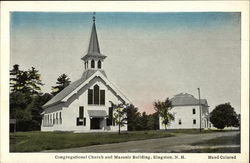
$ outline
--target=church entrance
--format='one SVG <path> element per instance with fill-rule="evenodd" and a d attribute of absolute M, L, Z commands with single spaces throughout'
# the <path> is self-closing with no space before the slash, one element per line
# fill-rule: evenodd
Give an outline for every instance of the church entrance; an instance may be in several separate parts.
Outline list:
<path fill-rule="evenodd" d="M 100 118 L 92 118 L 91 120 L 90 129 L 101 129 L 100 126 Z"/>

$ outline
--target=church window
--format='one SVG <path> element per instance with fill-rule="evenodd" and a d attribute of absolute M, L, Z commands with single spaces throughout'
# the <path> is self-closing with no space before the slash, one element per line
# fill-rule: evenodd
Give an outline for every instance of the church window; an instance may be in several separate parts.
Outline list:
<path fill-rule="evenodd" d="M 53 112 L 53 124 L 55 124 L 55 114 Z"/>
<path fill-rule="evenodd" d="M 105 90 L 100 90 L 100 103 L 101 105 L 105 105 Z"/>
<path fill-rule="evenodd" d="M 100 86 L 96 85 L 94 87 L 94 104 L 99 104 L 99 87 Z"/>
<path fill-rule="evenodd" d="M 56 113 L 56 124 L 58 124 L 58 113 Z"/>
<path fill-rule="evenodd" d="M 98 68 L 101 69 L 101 61 L 99 59 L 98 64 Z"/>
<path fill-rule="evenodd" d="M 193 124 L 196 124 L 196 119 L 193 119 Z"/>
<path fill-rule="evenodd" d="M 93 90 L 92 89 L 88 89 L 88 104 L 93 104 Z"/>
<path fill-rule="evenodd" d="M 95 68 L 95 61 L 93 60 L 91 60 L 91 68 Z"/>
<path fill-rule="evenodd" d="M 95 84 L 94 89 L 88 89 L 88 104 L 103 105 L 105 105 L 105 90 L 100 90 L 99 86 L 97 84 L 96 86 Z"/>
<path fill-rule="evenodd" d="M 107 119 L 107 126 L 111 126 L 112 125 L 113 117 L 113 107 L 109 107 L 109 115 Z"/>
<path fill-rule="evenodd" d="M 80 126 L 84 125 L 85 127 L 86 123 L 86 118 L 84 116 L 84 108 L 85 107 L 81 106 L 79 108 L 79 117 L 77 117 L 76 121 L 77 119 L 77 124 L 75 125 Z"/>
<path fill-rule="evenodd" d="M 58 123 L 62 124 L 62 119 L 61 112 L 59 112 L 59 120 L 60 122 Z"/>
<path fill-rule="evenodd" d="M 196 114 L 196 111 L 194 107 L 193 110 L 193 114 Z"/>
<path fill-rule="evenodd" d="M 84 116 L 84 108 L 85 107 L 81 106 L 79 108 L 79 118 L 81 118 L 81 120 Z"/>

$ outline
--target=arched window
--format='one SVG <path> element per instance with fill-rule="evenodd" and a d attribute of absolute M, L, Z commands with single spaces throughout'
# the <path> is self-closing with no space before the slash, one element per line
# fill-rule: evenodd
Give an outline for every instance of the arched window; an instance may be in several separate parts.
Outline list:
<path fill-rule="evenodd" d="M 95 61 L 93 59 L 91 62 L 91 68 L 95 68 Z"/>
<path fill-rule="evenodd" d="M 95 85 L 93 89 L 88 89 L 88 104 L 103 105 L 105 105 L 105 90 L 100 90 L 100 87 L 97 85 Z"/>
<path fill-rule="evenodd" d="M 98 64 L 98 68 L 101 69 L 101 61 L 99 59 Z"/>
<path fill-rule="evenodd" d="M 99 87 L 100 86 L 96 85 L 94 87 L 94 104 L 99 104 Z"/>

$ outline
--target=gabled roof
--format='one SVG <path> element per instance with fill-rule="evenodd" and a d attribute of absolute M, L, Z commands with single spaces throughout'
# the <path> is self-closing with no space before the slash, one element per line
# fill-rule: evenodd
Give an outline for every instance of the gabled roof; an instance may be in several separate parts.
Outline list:
<path fill-rule="evenodd" d="M 71 83 L 68 87 L 65 88 L 60 92 L 44 105 L 43 104 L 43 108 L 47 108 L 54 105 L 67 101 L 68 99 L 76 93 L 79 92 L 77 91 L 96 77 L 100 77 L 103 81 L 105 83 L 114 91 L 115 95 L 119 97 L 126 103 L 130 103 L 130 100 L 125 97 L 123 93 L 118 90 L 107 78 L 105 72 L 101 70 L 87 70 L 89 71 L 85 71 L 81 78 L 76 81 Z"/>
<path fill-rule="evenodd" d="M 91 57 L 94 58 L 99 58 L 103 59 L 107 57 L 106 56 L 100 53 L 100 49 L 98 39 L 96 29 L 95 22 L 93 19 L 93 23 L 91 35 L 88 49 L 88 53 L 83 57 L 82 56 L 82 60 L 85 60 Z"/>
<path fill-rule="evenodd" d="M 181 93 L 174 96 L 174 97 L 170 99 L 172 103 L 172 106 L 186 106 L 195 105 L 199 105 L 199 100 L 194 97 L 193 95 L 186 93 Z M 206 99 L 201 99 L 200 101 L 201 105 L 208 106 L 208 104 Z"/>
<path fill-rule="evenodd" d="M 43 108 L 46 108 L 52 105 L 60 103 L 62 100 L 63 99 L 79 86 L 84 82 L 96 72 L 99 71 L 106 77 L 106 75 L 104 71 L 102 70 L 94 70 L 88 69 L 90 70 L 86 70 L 83 74 L 81 78 L 71 83 L 70 84 L 70 85 L 65 88 L 60 92 L 57 94 L 50 100 L 45 104 L 44 103 Z"/>

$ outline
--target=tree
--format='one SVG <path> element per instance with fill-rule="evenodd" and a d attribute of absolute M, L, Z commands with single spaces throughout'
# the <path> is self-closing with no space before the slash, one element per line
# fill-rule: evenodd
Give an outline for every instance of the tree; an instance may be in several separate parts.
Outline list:
<path fill-rule="evenodd" d="M 127 106 L 124 104 L 120 104 L 116 105 L 111 102 L 113 109 L 114 107 L 113 118 L 116 124 L 118 124 L 118 132 L 120 135 L 121 131 L 120 132 L 121 128 L 122 127 L 126 124 L 127 124 L 127 114 L 126 116 L 127 111 L 125 110 L 127 110 Z"/>
<path fill-rule="evenodd" d="M 217 128 L 220 129 L 224 129 L 226 127 L 239 127 L 239 120 L 238 116 L 234 110 L 230 103 L 224 103 L 226 104 L 221 104 L 215 107 L 215 109 L 211 112 L 210 116 L 210 120 L 213 125 Z"/>
<path fill-rule="evenodd" d="M 10 72 L 10 89 L 11 87 L 10 96 L 10 118 L 16 119 L 17 123 L 17 130 L 20 131 L 26 131 L 31 130 L 36 126 L 35 123 L 40 123 L 38 117 L 41 117 L 40 113 L 39 115 L 39 110 L 35 110 L 39 107 L 42 107 L 37 104 L 36 105 L 38 107 L 31 107 L 36 103 L 35 99 L 41 98 L 39 97 L 42 96 L 40 85 L 41 87 L 43 85 L 41 81 L 41 76 L 38 72 L 34 67 L 26 71 L 22 70 L 19 69 L 19 65 L 15 64 Z"/>
<path fill-rule="evenodd" d="M 40 86 L 44 85 L 43 84 L 41 81 L 41 76 L 35 68 L 33 67 L 27 71 L 20 70 L 18 64 L 15 64 L 12 70 L 10 70 L 10 77 L 11 75 L 10 82 L 11 92 L 21 92 L 27 95 L 32 95 L 40 93 L 41 89 Z"/>
<path fill-rule="evenodd" d="M 40 130 L 42 118 L 41 114 L 43 111 L 42 105 L 43 105 L 52 98 L 52 95 L 48 93 L 45 93 L 45 94 L 38 96 L 36 96 L 32 98 L 32 102 L 27 106 L 26 111 L 27 109 L 30 113 L 31 117 L 30 122 L 31 126 L 28 128 L 31 130 Z"/>
<path fill-rule="evenodd" d="M 53 86 L 52 89 L 51 95 L 52 93 L 52 95 L 56 95 L 57 94 L 70 84 L 70 82 L 71 82 L 69 77 L 65 74 L 60 75 L 57 79 L 57 83 L 56 81 L 57 86 Z"/>
<path fill-rule="evenodd" d="M 150 114 L 148 115 L 147 128 L 149 130 L 158 130 L 159 128 L 159 116 L 158 112 L 154 112 L 156 113 Z"/>
<path fill-rule="evenodd" d="M 172 105 L 170 100 L 169 99 L 168 97 L 165 101 L 159 101 L 159 100 L 156 102 L 154 102 L 154 107 L 155 109 L 158 113 L 162 120 L 162 124 L 166 125 L 165 126 L 165 131 L 167 128 L 166 126 L 173 120 L 174 120 L 174 116 L 171 112 L 170 114 L 170 110 L 172 109 Z"/>
<path fill-rule="evenodd" d="M 140 128 L 140 112 L 138 112 L 138 108 L 131 104 L 127 107 L 126 112 L 127 110 L 127 118 L 128 130 L 131 131 L 139 130 Z"/>

